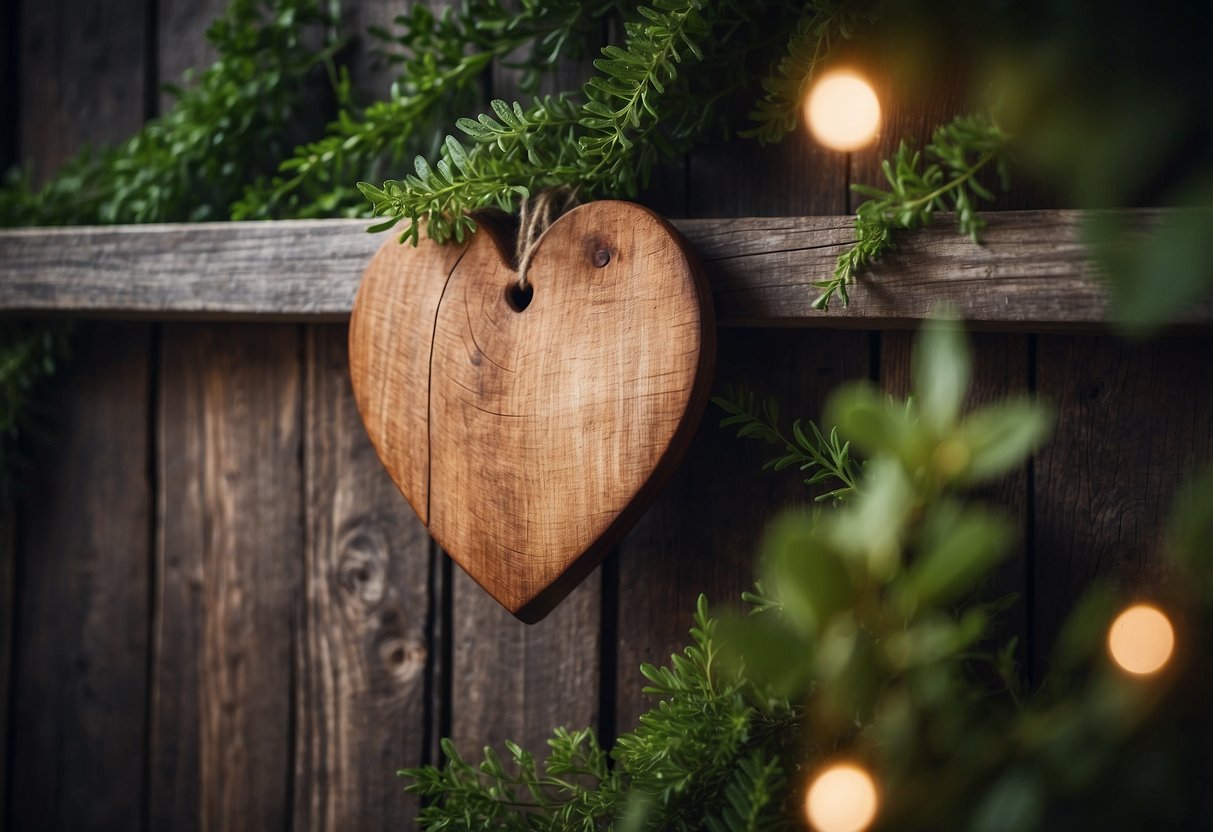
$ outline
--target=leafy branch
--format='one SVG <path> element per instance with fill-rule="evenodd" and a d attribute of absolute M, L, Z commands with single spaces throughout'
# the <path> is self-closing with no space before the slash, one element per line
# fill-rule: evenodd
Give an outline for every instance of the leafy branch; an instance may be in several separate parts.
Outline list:
<path fill-rule="evenodd" d="M 856 243 L 838 257 L 832 278 L 812 284 L 823 291 L 812 306 L 825 311 L 836 292 L 846 306 L 849 301 L 847 286 L 872 262 L 894 247 L 894 231 L 919 228 L 929 225 L 937 211 L 954 210 L 960 231 L 976 241 L 986 222 L 975 212 L 977 199 L 994 200 L 994 194 L 978 180 L 978 175 L 991 166 L 996 170 L 1002 190 L 1009 189 L 1008 150 L 1010 138 L 988 115 L 959 116 L 936 129 L 924 152 L 914 151 L 903 141 L 892 158 L 883 161 L 882 168 L 891 190 L 856 184 L 851 189 L 869 198 L 858 207 L 855 224 Z"/>
<path fill-rule="evenodd" d="M 606 193 L 634 196 L 658 160 L 679 154 L 719 118 L 719 105 L 755 82 L 749 66 L 786 40 L 786 20 L 803 8 L 795 2 L 774 3 L 760 10 L 738 0 L 655 0 L 635 8 L 635 18 L 624 23 L 624 46 L 607 46 L 595 64 L 597 72 L 577 96 L 570 92 L 527 105 L 493 101 L 493 113 L 456 124 L 473 141 L 470 147 L 448 135 L 435 162 L 415 162 L 416 175 L 375 185 L 360 182 L 359 187 L 372 203 L 374 214 L 387 218 L 376 230 L 407 220 L 402 239 L 417 240 L 423 224 L 431 238 L 440 241 L 460 236 L 475 226 L 467 214 L 490 205 L 508 211 L 537 189 L 566 184 L 588 199 Z"/>
<path fill-rule="evenodd" d="M 792 426 L 792 438 L 785 436 L 779 426 L 779 404 L 772 396 L 760 401 L 755 392 L 741 388 L 711 400 L 728 415 L 720 423 L 721 427 L 738 426 L 737 437 L 763 440 L 769 444 L 783 446 L 784 452 L 765 463 L 762 469 L 778 471 L 794 466 L 803 472 L 813 472 L 805 480 L 806 485 L 817 485 L 834 480 L 836 487 L 816 497 L 817 501 L 829 500 L 840 501 L 855 492 L 857 479 L 855 464 L 850 455 L 850 443 L 841 441 L 836 427 L 831 428 L 828 439 L 813 421 L 796 420 Z"/>
<path fill-rule="evenodd" d="M 448 740 L 442 743 L 446 764 L 400 771 L 411 782 L 405 789 L 426 799 L 418 820 L 423 828 L 455 830 L 597 830 L 617 824 L 635 829 L 785 829 L 780 809 L 784 772 L 775 751 L 784 741 L 797 713 L 787 701 L 772 701 L 761 711 L 749 703 L 756 697 L 742 676 L 722 661 L 719 622 L 710 616 L 705 597 L 699 596 L 689 645 L 663 668 L 645 664 L 640 670 L 649 682 L 645 692 L 660 699 L 632 731 L 618 737 L 609 759 L 591 730 L 556 729 L 546 759 L 541 765 L 525 750 L 507 741 L 508 762 L 488 747 L 478 765 L 466 762 Z"/>
<path fill-rule="evenodd" d="M 414 4 L 410 13 L 395 18 L 396 31 L 372 30 L 384 43 L 384 57 L 400 69 L 389 99 L 375 102 L 359 112 L 346 75 L 338 82 L 338 115 L 321 139 L 301 146 L 281 165 L 278 177 L 249 189 L 234 210 L 234 219 L 365 214 L 366 205 L 353 181 L 378 177 L 385 167 L 395 165 L 412 153 L 434 153 L 441 144 L 441 127 L 477 101 L 480 80 L 491 64 L 526 48 L 528 54 L 511 65 L 523 69 L 522 88 L 530 91 L 561 56 L 576 57 L 606 14 L 615 9 L 619 0 L 583 3 L 572 0 L 530 0 L 519 10 L 508 8 L 499 0 L 471 0 L 436 14 L 423 3 Z"/>
<path fill-rule="evenodd" d="M 802 117 L 802 107 L 809 89 L 816 78 L 819 69 L 831 52 L 835 42 L 852 38 L 856 31 L 876 17 L 873 11 L 864 4 L 835 2 L 819 2 L 806 5 L 787 41 L 785 53 L 761 82 L 765 95 L 755 105 L 749 117 L 757 125 L 740 133 L 743 137 L 755 137 L 765 144 L 777 143 L 794 130 Z"/>

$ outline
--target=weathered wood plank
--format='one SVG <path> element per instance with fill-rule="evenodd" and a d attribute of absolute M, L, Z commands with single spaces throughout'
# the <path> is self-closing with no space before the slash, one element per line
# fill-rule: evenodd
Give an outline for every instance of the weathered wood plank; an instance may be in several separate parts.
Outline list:
<path fill-rule="evenodd" d="M 461 753 L 476 754 L 487 744 L 501 750 L 504 739 L 512 739 L 541 758 L 548 751 L 545 742 L 556 725 L 580 728 L 595 724 L 599 713 L 601 593 L 601 569 L 596 569 L 542 622 L 528 627 L 512 617 L 457 567 L 451 588 L 451 668 L 450 734 Z M 579 67 L 566 63 L 541 81 L 540 93 L 554 92 L 587 76 L 588 63 Z M 518 96 L 518 71 L 499 64 L 493 67 L 490 80 L 492 96 L 509 98 Z"/>
<path fill-rule="evenodd" d="M 204 71 L 215 59 L 218 53 L 204 35 L 211 24 L 228 6 L 227 0 L 153 0 L 156 4 L 157 41 L 157 77 L 160 84 L 181 84 L 186 70 Z M 175 100 L 174 96 L 161 90 L 159 94 L 159 111 L 163 113 L 170 108 Z"/>
<path fill-rule="evenodd" d="M 719 411 L 711 405 L 683 466 L 653 510 L 620 546 L 617 622 L 618 637 L 615 723 L 619 733 L 634 729 L 638 715 L 653 704 L 641 694 L 640 662 L 665 663 L 670 653 L 684 646 L 697 594 L 703 591 L 714 605 L 735 604 L 754 579 L 754 561 L 766 522 L 789 504 L 807 499 L 805 487 L 796 475 L 771 477 L 760 470 L 765 451 L 718 428 Z M 746 215 L 833 213 L 845 210 L 845 157 L 813 147 L 801 132 L 774 148 L 761 148 L 754 142 L 717 142 L 690 153 L 686 213 L 712 219 L 687 220 L 679 226 L 699 251 L 712 282 L 719 321 L 747 322 L 748 313 L 736 316 L 745 293 L 735 278 L 774 252 L 776 257 L 811 255 L 827 237 L 840 243 L 850 234 L 851 220 L 845 217 L 818 217 L 807 221 L 775 218 L 729 219 Z M 729 384 L 746 384 L 780 399 L 786 413 L 817 419 L 826 390 L 842 379 L 869 375 L 869 336 L 864 332 L 720 332 L 718 347 L 717 391 Z M 807 313 L 809 298 L 803 300 L 799 313 Z M 783 281 L 802 279 L 784 273 Z"/>
<path fill-rule="evenodd" d="M 1018 602 L 1001 616 L 997 637 L 1002 641 L 1018 639 L 1018 656 L 1022 662 L 1029 658 L 1027 601 L 1031 593 L 1027 580 L 1031 538 L 1028 507 L 1030 496 L 1028 486 L 1028 471 L 1025 467 L 978 491 L 977 498 L 997 506 L 1011 516 L 1020 535 L 1014 547 L 983 589 L 982 597 L 993 600 L 1010 593 L 1018 594 Z M 981 333 L 969 336 L 974 354 L 973 378 L 965 408 L 970 409 L 997 402 L 1011 395 L 1026 393 L 1029 389 L 1029 336 Z M 912 334 L 903 332 L 881 333 L 879 366 L 882 387 L 893 395 L 903 397 L 911 393 Z"/>
<path fill-rule="evenodd" d="M 301 615 L 303 550 L 301 381 L 299 327 L 171 325 L 164 328 L 161 350 L 159 413 L 159 515 L 149 782 L 149 822 L 154 829 L 283 829 L 291 813 L 292 676 Z"/>
<path fill-rule="evenodd" d="M 14 626 L 16 622 L 14 605 L 15 601 L 16 518 L 13 504 L 0 504 L 0 820 L 6 816 L 8 804 L 9 732 L 9 705 L 13 683 L 12 672 L 12 655 Z"/>
<path fill-rule="evenodd" d="M 1091 337 L 1038 336 L 1037 391 L 1057 406 L 1058 421 L 1054 439 L 1036 458 L 1034 469 L 1035 556 L 1034 593 L 1035 667 L 1037 680 L 1047 668 L 1047 653 L 1061 625 L 1084 588 L 1095 578 L 1109 578 L 1135 594 L 1146 596 L 1166 576 L 1161 536 L 1173 494 L 1186 475 L 1213 461 L 1213 365 L 1207 340 L 1174 338 L 1138 343 Z"/>
<path fill-rule="evenodd" d="M 451 736 L 461 754 L 477 755 L 486 744 L 500 751 L 508 738 L 541 757 L 547 750 L 545 742 L 557 725 L 578 729 L 595 725 L 598 717 L 599 663 L 600 573 L 598 568 L 547 617 L 536 625 L 523 625 L 491 599 L 463 571 L 456 569 L 453 587 L 453 636 L 451 708 Z"/>
<path fill-rule="evenodd" d="M 851 220 L 845 216 L 675 220 L 706 264 L 720 324 L 874 328 L 915 326 L 944 299 L 956 306 L 963 317 L 979 326 L 1009 329 L 1094 328 L 1108 319 L 1108 301 L 1081 243 L 1081 211 L 1055 210 L 991 213 L 981 247 L 955 233 L 945 216 L 932 228 L 906 235 L 896 252 L 853 288 L 850 307 L 834 304 L 828 314 L 809 308 L 817 293 L 810 284 L 832 272 L 835 256 L 852 238 Z M 0 313 L 63 312 L 79 315 L 211 318 L 253 317 L 341 321 L 348 315 L 361 274 L 383 236 L 366 234 L 361 220 L 298 221 L 9 230 L 0 233 Z M 1188 308 L 1182 321 L 1206 328 L 1213 324 L 1213 300 Z M 1133 213 L 1144 223 L 1157 221 L 1162 212 L 1143 208 Z"/>
<path fill-rule="evenodd" d="M 653 508 L 621 545 L 618 611 L 618 670 L 616 724 L 620 733 L 635 728 L 637 716 L 653 704 L 640 693 L 644 682 L 638 671 L 641 662 L 666 663 L 669 654 L 685 646 L 697 595 L 704 591 L 713 605 L 740 605 L 740 592 L 752 588 L 755 561 L 767 522 L 786 507 L 809 502 L 811 494 L 796 471 L 773 473 L 760 468 L 775 452 L 765 444 L 735 438 L 734 431 L 718 428 L 721 412 L 711 405 L 684 463 Z M 825 397 L 840 382 L 869 374 L 868 336 L 836 332 L 738 330 L 721 333 L 718 357 L 718 389 L 742 382 L 763 395 L 774 395 L 781 403 L 787 430 L 795 417 L 818 419 Z"/>
<path fill-rule="evenodd" d="M 430 540 L 382 467 L 364 431 L 350 390 L 345 326 L 316 325 L 306 330 L 306 605 L 296 675 L 294 830 L 408 829 L 418 807 L 416 800 L 404 794 L 396 770 L 422 761 L 428 705 L 426 701 L 427 623 L 433 611 L 429 594 Z"/>
<path fill-rule="evenodd" d="M 150 496 L 148 478 L 148 377 L 149 327 L 102 325 L 88 328 L 78 340 L 78 356 L 54 382 L 46 406 L 54 441 L 39 444 L 23 479 L 25 494 L 17 568 L 19 590 L 14 643 L 9 829 L 17 830 L 138 829 L 143 805 L 147 690 Z"/>
<path fill-rule="evenodd" d="M 103 3 L 85 3 L 68 0 L 20 1 L 20 117 L 19 156 L 30 163 L 36 180 L 44 180 L 84 144 L 120 142 L 138 130 L 145 118 L 146 70 L 145 39 L 148 3 L 143 0 L 115 0 Z"/>

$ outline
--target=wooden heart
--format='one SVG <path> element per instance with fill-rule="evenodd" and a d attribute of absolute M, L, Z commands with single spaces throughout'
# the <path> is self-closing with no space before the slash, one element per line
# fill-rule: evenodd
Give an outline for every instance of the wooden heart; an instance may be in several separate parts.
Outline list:
<path fill-rule="evenodd" d="M 646 208 L 626 202 L 600 201 L 578 207 L 555 222 L 540 239 L 527 275 L 534 295 L 520 299 L 503 234 L 486 222 L 466 244 L 441 246 L 424 239 L 416 248 L 389 239 L 369 263 L 355 302 L 350 329 L 350 371 L 356 400 L 369 436 L 393 480 L 441 547 L 494 598 L 524 622 L 538 621 L 600 562 L 611 546 L 631 526 L 685 453 L 707 400 L 716 346 L 711 298 L 696 257 L 671 226 Z"/>

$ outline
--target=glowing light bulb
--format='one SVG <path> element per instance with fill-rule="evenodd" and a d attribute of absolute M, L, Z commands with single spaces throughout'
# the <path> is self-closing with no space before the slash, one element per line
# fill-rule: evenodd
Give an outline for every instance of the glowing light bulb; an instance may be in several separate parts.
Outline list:
<path fill-rule="evenodd" d="M 876 786 L 870 774 L 861 766 L 840 763 L 832 765 L 816 776 L 809 788 L 805 800 L 806 818 L 816 832 L 861 832 L 869 827 L 877 814 L 878 800 Z"/>
<path fill-rule="evenodd" d="M 1137 675 L 1147 675 L 1157 672 L 1167 663 L 1173 652 L 1175 641 L 1174 631 L 1170 621 L 1164 613 L 1151 605 L 1139 604 L 1124 610 L 1112 623 L 1108 632 L 1108 649 L 1114 661 L 1126 672 Z"/>
<path fill-rule="evenodd" d="M 866 80 L 851 72 L 836 72 L 823 77 L 814 84 L 806 104 L 806 114 L 810 130 L 821 144 L 838 151 L 852 151 L 862 147 L 874 139 L 880 126 L 881 110 L 878 98 Z"/>

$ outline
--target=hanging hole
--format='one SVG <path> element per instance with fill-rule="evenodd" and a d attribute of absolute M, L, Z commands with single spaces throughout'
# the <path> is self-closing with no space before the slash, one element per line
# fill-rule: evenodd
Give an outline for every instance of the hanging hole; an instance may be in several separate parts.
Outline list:
<path fill-rule="evenodd" d="M 528 284 L 525 288 L 521 287 L 516 283 L 512 283 L 506 290 L 506 300 L 508 305 L 516 312 L 521 312 L 529 306 L 533 297 L 534 289 L 532 284 Z"/>

